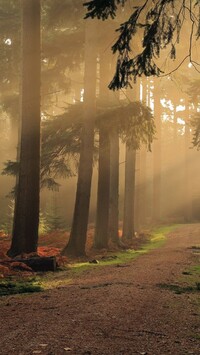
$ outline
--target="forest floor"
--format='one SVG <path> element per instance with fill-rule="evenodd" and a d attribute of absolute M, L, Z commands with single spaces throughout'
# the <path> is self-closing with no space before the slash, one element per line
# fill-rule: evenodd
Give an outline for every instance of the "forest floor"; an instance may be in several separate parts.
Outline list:
<path fill-rule="evenodd" d="M 152 250 L 132 260 L 122 263 L 115 263 L 108 265 L 94 265 L 74 274 L 72 279 L 69 279 L 70 270 L 65 270 L 57 273 L 54 277 L 56 281 L 54 287 L 43 292 L 23 295 L 15 295 L 0 297 L 0 355 L 26 355 L 30 354 L 61 355 L 68 353 L 72 355 L 160 355 L 171 354 L 175 355 L 200 354 L 200 301 L 199 292 L 200 282 L 199 278 L 200 250 L 200 224 L 192 224 L 179 227 L 168 235 L 165 243 L 157 249 Z"/>

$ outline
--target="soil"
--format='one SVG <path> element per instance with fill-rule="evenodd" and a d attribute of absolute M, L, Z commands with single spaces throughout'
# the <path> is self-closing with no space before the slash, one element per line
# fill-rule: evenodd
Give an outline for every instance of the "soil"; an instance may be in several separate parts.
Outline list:
<path fill-rule="evenodd" d="M 200 244 L 200 224 L 181 226 L 169 235 L 166 244 L 160 248 L 143 255 L 137 259 L 125 264 L 90 268 L 74 278 L 71 284 L 58 287 L 38 294 L 8 296 L 2 297 L 0 301 L 0 355 L 40 354 L 63 355 L 67 353 L 71 355 L 132 355 L 136 354 L 145 355 L 160 355 L 171 354 L 175 355 L 200 354 L 199 292 L 187 292 L 179 294 L 174 293 L 170 288 L 161 288 L 159 284 L 170 285 L 178 285 L 183 277 L 182 273 L 195 264 L 199 263 L 199 256 L 191 247 Z"/>

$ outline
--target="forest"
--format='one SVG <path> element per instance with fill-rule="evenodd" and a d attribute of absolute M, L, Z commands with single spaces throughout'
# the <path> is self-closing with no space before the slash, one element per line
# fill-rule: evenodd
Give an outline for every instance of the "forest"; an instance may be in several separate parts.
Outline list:
<path fill-rule="evenodd" d="M 61 354 L 127 355 L 136 354 L 163 355 L 173 353 L 177 355 L 199 354 L 199 329 L 197 319 L 199 312 L 198 294 L 200 289 L 200 185 L 199 181 L 200 169 L 200 56 L 199 52 L 200 22 L 200 0 L 138 0 L 0 0 L 0 73 L 0 136 L 2 144 L 0 160 L 0 290 L 0 321 L 4 325 L 0 333 L 0 354 Z M 17 316 L 6 323 L 10 306 Z M 6 335 L 13 329 L 13 341 L 7 342 Z M 28 346 L 26 339 L 33 332 L 34 341 Z M 47 321 L 52 317 L 51 332 L 47 333 Z M 23 313 L 27 328 L 23 332 Z M 27 298 L 21 299 L 20 293 L 27 293 Z M 178 330 L 176 335 L 172 330 L 174 325 Z M 93 326 L 98 322 L 93 336 Z M 16 339 L 24 333 L 19 343 Z"/>

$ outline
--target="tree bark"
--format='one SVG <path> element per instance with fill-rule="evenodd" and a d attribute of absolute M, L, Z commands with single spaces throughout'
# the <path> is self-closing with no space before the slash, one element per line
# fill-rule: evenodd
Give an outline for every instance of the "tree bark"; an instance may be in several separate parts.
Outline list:
<path fill-rule="evenodd" d="M 103 248 L 107 248 L 108 244 L 108 233 L 109 211 L 109 206 L 110 184 L 110 142 L 108 128 L 103 126 L 101 126 L 99 130 L 99 162 L 98 181 L 97 204 L 96 225 L 95 234 L 94 247 L 99 249 Z"/>
<path fill-rule="evenodd" d="M 22 24 L 22 78 L 21 93 L 22 97 L 21 106 L 21 136 L 19 157 L 20 163 L 16 197 L 14 218 L 12 238 L 12 243 L 7 255 L 14 256 L 23 253 L 29 253 L 37 251 L 38 235 L 39 213 L 40 170 L 40 0 L 22 0 L 23 17 Z"/>
<path fill-rule="evenodd" d="M 57 267 L 56 258 L 55 256 L 47 257 L 42 257 L 36 256 L 38 257 L 22 258 L 16 258 L 15 260 L 18 262 L 24 263 L 25 264 L 31 268 L 34 271 L 38 272 L 38 271 L 42 272 L 51 271 L 56 271 Z"/>
<path fill-rule="evenodd" d="M 138 155 L 140 155 L 139 160 L 139 167 L 140 171 L 138 175 L 140 179 L 138 186 L 138 200 L 139 198 L 138 205 L 138 212 L 137 210 L 138 218 L 138 226 L 139 228 L 145 224 L 146 223 L 147 211 L 147 185 L 146 180 L 147 166 L 147 150 L 146 146 L 142 146 L 139 152 L 138 151 Z M 143 103 L 147 105 L 148 107 L 149 101 L 149 93 L 148 78 L 144 79 L 142 83 L 143 85 Z"/>
<path fill-rule="evenodd" d="M 95 248 L 101 249 L 102 248 L 107 248 L 108 244 L 108 235 L 109 213 L 109 206 L 110 184 L 110 145 L 109 126 L 107 122 L 99 122 L 99 151 L 98 174 L 97 203 L 96 222 L 94 244 Z M 99 92 L 100 90 L 99 99 L 100 105 L 105 109 L 108 104 L 110 100 L 110 93 L 108 87 L 108 76 L 110 69 L 110 58 L 106 55 L 100 55 L 100 81 Z"/>
<path fill-rule="evenodd" d="M 135 198 L 134 200 L 135 194 L 135 176 L 136 154 L 136 150 L 133 149 L 126 146 L 125 172 L 125 183 L 124 204 L 124 209 L 123 230 L 123 236 L 122 234 L 123 239 L 126 239 L 131 240 L 133 239 L 135 230 L 134 229 L 134 208 Z"/>
<path fill-rule="evenodd" d="M 184 181 L 185 189 L 185 204 L 184 219 L 186 223 L 191 222 L 192 220 L 192 205 L 191 186 L 191 179 L 192 181 L 190 174 L 191 169 L 190 164 L 191 159 L 190 158 L 190 145 L 191 139 L 190 135 L 189 118 L 190 118 L 189 105 L 187 101 L 185 104 L 184 121 L 185 119 L 185 132 L 184 136 L 185 140 L 185 183 Z"/>
<path fill-rule="evenodd" d="M 81 147 L 79 164 L 76 196 L 72 227 L 69 242 L 63 251 L 63 255 L 84 256 L 85 254 L 85 247 L 87 235 L 87 230 L 89 214 L 89 210 L 91 186 L 93 166 L 94 136 L 94 127 L 96 108 L 96 49 L 94 45 L 95 41 L 95 22 L 88 22 L 86 24 L 85 60 L 84 91 L 84 112 L 85 116 L 81 136 Z"/>
<path fill-rule="evenodd" d="M 109 236 L 112 242 L 116 243 L 117 245 L 119 242 L 119 234 L 118 230 L 119 220 L 119 139 L 118 128 L 116 127 L 111 130 L 112 131 L 110 135 L 110 196 L 109 219 Z"/>
<path fill-rule="evenodd" d="M 161 109 L 159 87 L 156 87 L 156 80 L 153 85 L 157 88 L 155 89 L 154 90 L 154 113 L 156 128 L 156 139 L 153 144 L 153 217 L 152 215 L 154 223 L 155 222 L 159 222 L 161 218 Z"/>

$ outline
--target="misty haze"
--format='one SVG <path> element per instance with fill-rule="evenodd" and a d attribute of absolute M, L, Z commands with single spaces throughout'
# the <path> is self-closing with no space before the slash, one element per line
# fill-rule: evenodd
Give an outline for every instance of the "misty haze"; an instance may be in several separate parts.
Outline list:
<path fill-rule="evenodd" d="M 0 316 L 0 355 L 54 354 L 125 355 L 141 354 L 146 355 L 176 355 L 199 354 L 200 340 L 199 316 L 200 264 L 200 53 L 200 0 L 156 0 L 90 0 L 0 0 L 0 72 L 0 135 L 2 148 L 0 158 Z"/>

